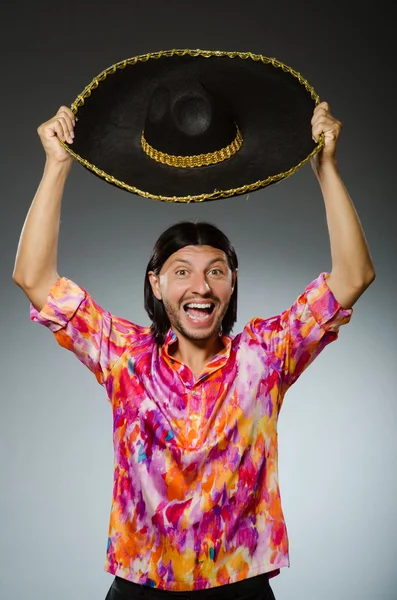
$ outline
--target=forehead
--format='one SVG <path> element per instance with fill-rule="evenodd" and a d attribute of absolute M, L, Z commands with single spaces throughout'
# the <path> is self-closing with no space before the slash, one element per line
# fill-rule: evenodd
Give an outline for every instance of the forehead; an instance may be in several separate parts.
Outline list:
<path fill-rule="evenodd" d="M 192 246 L 186 246 L 171 255 L 164 264 L 162 270 L 165 270 L 178 261 L 183 262 L 187 262 L 194 266 L 200 267 L 216 260 L 219 260 L 227 263 L 227 258 L 225 253 L 221 250 L 207 245 L 196 246 L 190 245 Z"/>

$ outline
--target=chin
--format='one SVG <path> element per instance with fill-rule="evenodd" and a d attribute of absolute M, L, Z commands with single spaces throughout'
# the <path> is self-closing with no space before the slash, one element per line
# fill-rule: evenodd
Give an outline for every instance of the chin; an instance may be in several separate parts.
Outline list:
<path fill-rule="evenodd" d="M 194 329 L 183 327 L 180 323 L 176 323 L 175 328 L 178 332 L 186 338 L 191 340 L 198 341 L 204 341 L 209 340 L 218 335 L 219 335 L 220 327 L 214 327 L 206 329 Z"/>
<path fill-rule="evenodd" d="M 200 341 L 204 341 L 212 339 L 215 335 L 219 335 L 216 332 L 212 331 L 207 332 L 203 331 L 204 332 L 188 332 L 186 337 L 187 337 L 191 340 Z"/>

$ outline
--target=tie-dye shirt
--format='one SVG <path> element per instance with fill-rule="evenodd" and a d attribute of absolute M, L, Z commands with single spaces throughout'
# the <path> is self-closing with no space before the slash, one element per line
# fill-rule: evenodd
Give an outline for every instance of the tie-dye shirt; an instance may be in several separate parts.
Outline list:
<path fill-rule="evenodd" d="M 289 566 L 288 539 L 280 498 L 277 459 L 277 421 L 285 392 L 326 345 L 337 338 L 339 326 L 350 320 L 352 310 L 342 309 L 326 284 L 327 274 L 321 273 L 287 311 L 268 319 L 253 318 L 237 336 L 223 336 L 223 350 L 211 359 L 197 380 L 188 367 L 173 358 L 170 349 L 177 337 L 171 329 L 162 347 L 155 345 L 149 327 L 142 327 L 104 311 L 85 290 L 65 277 L 56 281 L 40 313 L 31 306 L 31 319 L 48 327 L 54 334 L 58 343 L 74 353 L 93 373 L 106 390 L 113 411 L 114 483 L 105 568 L 108 572 L 136 583 L 172 591 L 199 590 L 231 583 L 264 573 L 277 574 L 281 567 Z"/>

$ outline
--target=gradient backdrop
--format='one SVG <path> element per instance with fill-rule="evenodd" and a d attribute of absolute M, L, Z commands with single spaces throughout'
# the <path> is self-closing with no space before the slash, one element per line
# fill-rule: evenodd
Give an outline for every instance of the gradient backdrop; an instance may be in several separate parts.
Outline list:
<path fill-rule="evenodd" d="M 113 578 L 103 571 L 112 488 L 112 415 L 103 389 L 73 355 L 58 347 L 47 329 L 29 323 L 27 298 L 12 282 L 12 270 L 21 227 L 42 174 L 44 154 L 35 128 L 53 115 L 61 104 L 70 104 L 95 75 L 118 60 L 159 49 L 182 47 L 251 51 L 275 57 L 301 72 L 344 125 L 339 148 L 339 166 L 364 226 L 377 270 L 377 280 L 356 305 L 353 319 L 288 393 L 279 422 L 281 492 L 290 540 L 291 566 L 272 582 L 277 600 L 393 600 L 397 598 L 396 539 L 397 446 L 396 427 L 395 299 L 396 220 L 395 193 L 395 97 L 392 93 L 394 33 L 385 2 L 225 2 L 168 2 L 139 0 L 127 2 L 67 2 L 3 3 L 1 8 L 2 108 L 0 277 L 1 305 L 1 493 L 0 598 L 4 600 L 103 600 Z M 106 184 L 76 163 L 69 179 L 64 200 L 58 270 L 87 289 L 100 304 L 116 314 L 142 324 L 149 323 L 143 308 L 143 275 L 152 244 L 163 229 L 179 219 L 207 219 L 229 234 L 240 259 L 239 316 L 236 332 L 253 316 L 270 316 L 286 308 L 318 273 L 331 267 L 323 201 L 309 164 L 288 180 L 250 195 L 201 205 L 169 205 L 140 198 Z"/>

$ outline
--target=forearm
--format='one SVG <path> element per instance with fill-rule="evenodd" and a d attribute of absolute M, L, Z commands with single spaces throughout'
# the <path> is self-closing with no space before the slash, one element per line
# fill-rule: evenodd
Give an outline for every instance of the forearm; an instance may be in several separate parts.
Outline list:
<path fill-rule="evenodd" d="M 330 244 L 332 263 L 332 274 L 339 279 L 349 284 L 352 288 L 359 289 L 367 287 L 374 278 L 374 268 L 365 237 L 359 218 L 334 161 L 329 161 L 317 168 L 315 172 L 323 195 L 330 240 Z"/>
<path fill-rule="evenodd" d="M 14 281 L 21 287 L 26 289 L 33 288 L 44 281 L 48 281 L 57 277 L 57 259 L 61 205 L 65 185 L 70 169 L 70 164 L 47 161 L 45 167 L 43 176 L 25 221 L 22 231 L 18 247 L 13 276 Z"/>

